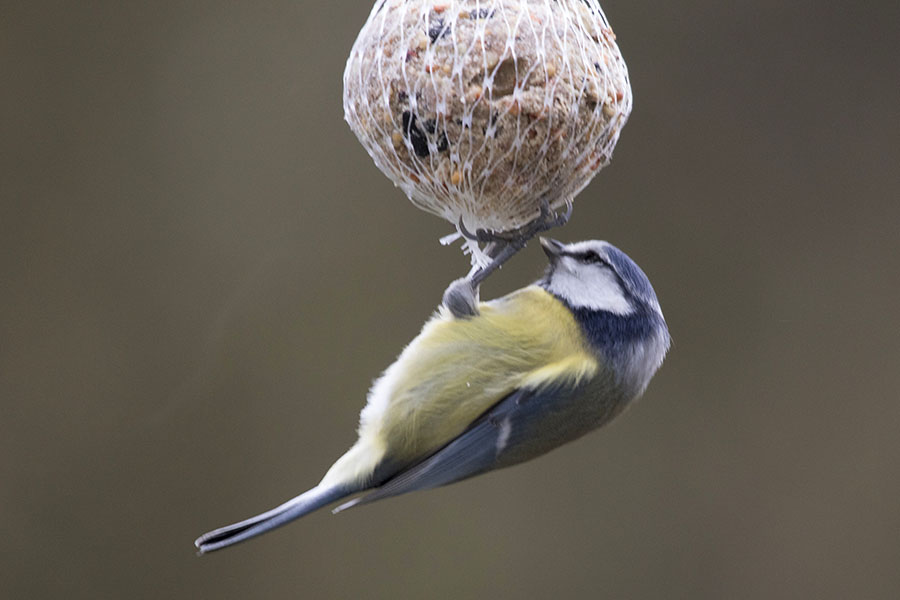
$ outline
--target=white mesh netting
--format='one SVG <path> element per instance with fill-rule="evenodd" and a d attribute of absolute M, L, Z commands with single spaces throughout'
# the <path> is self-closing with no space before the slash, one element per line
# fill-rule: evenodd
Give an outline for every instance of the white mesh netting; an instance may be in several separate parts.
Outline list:
<path fill-rule="evenodd" d="M 344 75 L 344 116 L 377 165 L 418 207 L 457 224 L 461 218 L 466 227 L 506 231 L 525 225 L 538 215 L 542 200 L 557 209 L 573 198 L 611 158 L 614 147 L 631 110 L 632 98 L 627 68 L 597 0 L 378 0 L 352 49 Z"/>

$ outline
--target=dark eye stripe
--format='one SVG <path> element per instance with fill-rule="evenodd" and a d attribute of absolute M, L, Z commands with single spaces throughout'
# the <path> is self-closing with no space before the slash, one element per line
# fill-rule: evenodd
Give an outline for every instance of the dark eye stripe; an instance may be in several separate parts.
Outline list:
<path fill-rule="evenodd" d="M 599 254 L 594 251 L 590 250 L 591 251 L 567 253 L 567 255 L 585 264 L 603 264 L 609 266 L 608 262 L 602 258 Z"/>

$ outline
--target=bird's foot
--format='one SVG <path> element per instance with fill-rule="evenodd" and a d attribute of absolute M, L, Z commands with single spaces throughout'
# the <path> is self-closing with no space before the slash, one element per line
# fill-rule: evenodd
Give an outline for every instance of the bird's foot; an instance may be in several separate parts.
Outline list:
<path fill-rule="evenodd" d="M 518 228 L 506 231 L 497 231 L 481 228 L 477 229 L 474 233 L 467 229 L 461 217 L 458 224 L 459 234 L 470 240 L 488 244 L 492 243 L 500 245 L 511 245 L 520 249 L 524 247 L 530 239 L 547 230 L 564 225 L 570 220 L 573 210 L 573 204 L 571 199 L 566 201 L 566 211 L 562 213 L 552 211 L 548 202 L 545 198 L 540 204 L 538 216 L 528 223 Z"/>

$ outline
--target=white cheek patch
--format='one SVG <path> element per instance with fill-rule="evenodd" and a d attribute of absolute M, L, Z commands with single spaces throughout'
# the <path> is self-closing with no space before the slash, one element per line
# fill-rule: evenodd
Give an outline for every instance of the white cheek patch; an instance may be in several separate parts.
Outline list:
<path fill-rule="evenodd" d="M 630 314 L 635 310 L 625 295 L 615 275 L 607 268 L 596 266 L 583 266 L 579 265 L 573 269 L 567 264 L 560 264 L 553 274 L 549 287 L 550 291 L 567 301 L 574 307 L 605 311 L 622 316 Z"/>

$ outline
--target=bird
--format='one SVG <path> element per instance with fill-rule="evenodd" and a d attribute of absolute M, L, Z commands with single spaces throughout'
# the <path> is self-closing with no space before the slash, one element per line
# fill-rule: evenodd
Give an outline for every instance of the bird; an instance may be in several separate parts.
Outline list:
<path fill-rule="evenodd" d="M 448 289 L 445 301 L 390 367 L 373 383 L 360 416 L 357 441 L 311 489 L 265 513 L 203 534 L 194 542 L 199 554 L 220 550 L 276 528 L 327 505 L 344 500 L 333 512 L 406 493 L 438 487 L 536 458 L 609 422 L 642 394 L 663 361 L 672 340 L 656 295 L 645 273 L 626 254 L 608 242 L 593 240 L 567 244 L 548 238 L 539 241 L 550 262 L 543 276 L 534 283 L 493 300 L 481 302 L 477 287 L 463 282 Z"/>

